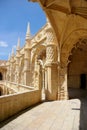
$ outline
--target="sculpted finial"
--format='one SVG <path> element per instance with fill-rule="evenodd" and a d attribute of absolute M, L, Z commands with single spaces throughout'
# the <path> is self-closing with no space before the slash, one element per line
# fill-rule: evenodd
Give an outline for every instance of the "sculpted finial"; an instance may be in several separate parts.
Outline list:
<path fill-rule="evenodd" d="M 12 48 L 12 56 L 14 56 L 14 48 Z"/>
<path fill-rule="evenodd" d="M 8 60 L 10 60 L 11 57 L 10 54 L 9 52 Z"/>
<path fill-rule="evenodd" d="M 30 23 L 28 23 L 27 28 L 26 36 L 26 40 L 27 40 L 31 39 L 30 32 Z"/>
<path fill-rule="evenodd" d="M 20 38 L 18 38 L 17 49 L 18 50 L 20 50 Z"/>

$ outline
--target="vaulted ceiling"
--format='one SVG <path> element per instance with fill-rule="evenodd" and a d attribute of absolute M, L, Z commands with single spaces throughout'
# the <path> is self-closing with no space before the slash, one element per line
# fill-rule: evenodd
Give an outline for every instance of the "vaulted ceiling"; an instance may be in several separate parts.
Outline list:
<path fill-rule="evenodd" d="M 69 13 L 73 13 L 78 14 L 82 16 L 87 18 L 87 0 L 30 0 L 34 2 L 39 2 L 41 5 L 43 9 L 51 10 L 52 12 L 52 10 L 57 11 L 61 11 L 61 12 L 69 14 Z"/>
<path fill-rule="evenodd" d="M 80 24 L 80 23 L 79 18 L 80 16 L 82 21 L 80 22 L 83 23 L 83 20 L 86 19 L 87 19 L 87 0 L 29 0 L 35 2 L 39 2 L 40 5 L 46 14 L 49 19 L 50 22 L 52 26 L 56 36 L 59 43 L 61 44 L 62 40 L 63 38 L 64 40 L 64 35 L 66 35 L 67 29 L 71 29 L 71 25 L 72 26 L 74 30 L 74 26 L 77 26 L 78 27 L 79 24 L 82 26 L 82 27 L 79 28 L 85 27 L 84 26 L 85 25 Z M 79 16 L 78 18 L 76 17 Z M 76 20 L 77 18 L 77 22 Z M 79 23 L 78 25 L 78 21 Z M 87 21 L 86 22 L 87 24 Z"/>

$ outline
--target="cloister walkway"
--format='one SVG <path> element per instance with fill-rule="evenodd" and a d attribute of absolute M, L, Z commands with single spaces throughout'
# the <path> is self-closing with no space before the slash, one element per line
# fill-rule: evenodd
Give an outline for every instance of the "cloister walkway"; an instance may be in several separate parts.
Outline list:
<path fill-rule="evenodd" d="M 87 130 L 87 97 L 85 96 L 84 98 L 78 99 L 73 99 L 66 101 L 58 101 L 44 102 L 34 107 L 27 109 L 24 111 L 13 117 L 12 117 L 6 121 L 0 124 L 0 130 Z"/>

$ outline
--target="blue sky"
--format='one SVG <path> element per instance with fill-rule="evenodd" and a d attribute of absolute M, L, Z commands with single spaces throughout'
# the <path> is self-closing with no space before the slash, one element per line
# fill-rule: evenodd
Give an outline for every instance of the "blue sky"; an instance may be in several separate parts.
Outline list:
<path fill-rule="evenodd" d="M 31 33 L 32 37 L 41 27 L 45 25 L 46 21 L 46 18 L 44 13 L 40 7 L 37 3 L 28 2 L 28 0 L 0 0 L 0 59 L 5 60 L 9 59 L 8 58 L 9 52 L 11 52 L 13 45 L 15 50 L 16 48 L 14 47 L 16 47 L 18 39 L 19 36 L 20 38 L 21 44 L 21 48 L 24 45 L 26 32 L 28 22 L 30 22 Z"/>

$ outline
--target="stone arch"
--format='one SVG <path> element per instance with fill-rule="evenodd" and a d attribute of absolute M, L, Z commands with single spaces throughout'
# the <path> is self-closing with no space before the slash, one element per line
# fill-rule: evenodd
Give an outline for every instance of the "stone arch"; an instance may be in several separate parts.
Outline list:
<path fill-rule="evenodd" d="M 79 40 L 86 38 L 87 38 L 87 29 L 79 29 L 74 31 L 69 35 L 68 36 L 67 40 L 66 38 L 62 46 L 61 51 L 61 55 L 60 58 L 62 67 L 63 66 L 67 66 L 70 61 L 68 59 L 71 54 L 71 50 L 75 47 L 77 46 L 75 46 L 78 41 L 79 43 Z"/>
<path fill-rule="evenodd" d="M 34 50 L 32 58 L 33 73 L 33 80 L 34 82 L 33 83 L 35 88 L 39 88 L 39 89 L 41 92 L 42 97 L 46 98 L 45 97 L 45 68 L 44 67 L 46 59 L 46 46 L 42 45 L 40 45 Z"/>
<path fill-rule="evenodd" d="M 60 99 L 67 99 L 68 97 L 68 91 L 67 88 L 68 90 L 67 83 L 67 78 L 68 70 L 67 72 L 68 66 L 69 62 L 70 64 L 69 57 L 71 54 L 72 56 L 71 51 L 74 47 L 76 47 L 77 42 L 78 42 L 82 39 L 87 38 L 87 29 L 79 29 L 74 31 L 70 34 L 69 34 L 67 38 L 65 39 L 61 48 L 60 59 L 60 70 L 59 75 L 60 73 L 60 79 L 59 77 L 60 81 L 59 80 L 60 84 Z"/>
<path fill-rule="evenodd" d="M 39 45 L 35 50 L 31 60 L 32 64 L 34 62 L 36 54 L 37 56 L 44 50 L 46 50 L 46 46 L 42 45 Z"/>
<path fill-rule="evenodd" d="M 3 76 L 1 72 L 0 73 L 0 80 L 3 80 Z"/>

